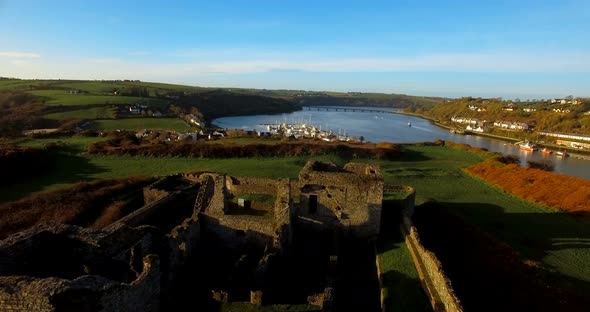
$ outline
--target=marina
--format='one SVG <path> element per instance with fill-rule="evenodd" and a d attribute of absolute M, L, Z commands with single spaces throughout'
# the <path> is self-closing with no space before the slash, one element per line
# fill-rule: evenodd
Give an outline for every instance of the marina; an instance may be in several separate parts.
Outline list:
<path fill-rule="evenodd" d="M 568 158 L 557 153 L 546 154 L 521 150 L 519 146 L 507 141 L 490 137 L 475 135 L 452 133 L 448 130 L 437 126 L 430 121 L 419 117 L 392 113 L 357 112 L 345 111 L 317 111 L 303 110 L 287 114 L 275 115 L 258 115 L 217 118 L 211 122 L 215 125 L 222 128 L 249 130 L 260 132 L 270 132 L 265 125 L 276 124 L 312 124 L 317 128 L 327 132 L 331 131 L 333 135 L 344 134 L 352 138 L 364 137 L 364 141 L 377 143 L 382 142 L 408 143 L 423 142 L 432 142 L 438 139 L 452 141 L 458 143 L 463 143 L 508 155 L 518 156 L 522 166 L 527 166 L 528 161 L 546 162 L 551 161 L 554 165 L 554 172 L 590 179 L 590 165 L 586 156 L 573 153 Z M 411 122 L 411 128 L 407 124 Z"/>
<path fill-rule="evenodd" d="M 267 132 L 258 131 L 259 136 L 266 135 L 278 135 L 286 137 L 291 137 L 297 139 L 301 138 L 318 139 L 329 142 L 338 141 L 358 141 L 358 138 L 349 137 L 341 128 L 338 134 L 330 130 L 322 130 L 320 126 L 316 126 L 303 123 L 296 124 L 288 123 L 276 123 L 274 124 L 262 124 L 261 126 L 266 127 Z"/>

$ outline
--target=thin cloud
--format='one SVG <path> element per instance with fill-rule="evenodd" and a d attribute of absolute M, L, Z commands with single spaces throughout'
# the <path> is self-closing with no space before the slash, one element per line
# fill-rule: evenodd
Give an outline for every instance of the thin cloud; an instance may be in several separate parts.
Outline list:
<path fill-rule="evenodd" d="M 130 56 L 147 56 L 151 54 L 150 52 L 144 51 L 133 51 L 126 53 Z"/>
<path fill-rule="evenodd" d="M 19 66 L 26 66 L 31 64 L 31 62 L 26 60 L 16 59 L 18 60 L 14 60 L 10 62 L 13 64 Z"/>
<path fill-rule="evenodd" d="M 223 56 L 217 58 L 213 56 L 198 59 L 198 61 L 172 62 L 163 63 L 112 58 L 92 58 L 75 60 L 63 59 L 36 61 L 36 66 L 29 74 L 8 61 L 0 62 L 3 73 L 17 76 L 26 75 L 30 77 L 48 77 L 110 79 L 128 78 L 139 79 L 186 79 L 193 77 L 212 75 L 227 75 L 272 72 L 348 73 L 413 72 L 438 72 L 509 73 L 590 73 L 590 55 L 566 53 L 558 54 L 489 53 L 455 54 L 435 54 L 416 56 L 371 58 L 373 57 L 353 58 L 337 58 L 283 55 L 277 54 L 262 58 L 254 55 L 244 55 L 239 59 L 226 60 Z"/>
<path fill-rule="evenodd" d="M 0 51 L 0 57 L 17 58 L 40 58 L 41 56 L 40 54 L 34 53 L 25 52 L 11 51 Z"/>
<path fill-rule="evenodd" d="M 84 62 L 91 64 L 110 65 L 112 65 L 118 63 L 122 63 L 122 61 L 118 59 L 110 58 L 91 58 L 89 59 L 85 59 Z"/>
<path fill-rule="evenodd" d="M 488 54 L 437 54 L 407 57 L 373 58 L 337 58 L 308 60 L 283 58 L 222 61 L 203 61 L 184 64 L 182 70 L 197 72 L 236 73 L 234 74 L 259 72 L 280 71 L 329 72 L 423 72 L 428 71 L 463 72 L 590 72 L 590 57 L 583 55 L 536 55 L 500 53 L 496 54 Z"/>

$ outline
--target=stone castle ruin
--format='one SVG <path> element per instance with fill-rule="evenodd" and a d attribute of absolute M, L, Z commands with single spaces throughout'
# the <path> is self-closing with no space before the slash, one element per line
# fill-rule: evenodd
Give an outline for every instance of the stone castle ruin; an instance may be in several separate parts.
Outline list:
<path fill-rule="evenodd" d="M 354 279 L 355 288 L 361 287 L 364 280 L 367 284 L 366 291 L 379 295 L 374 282 L 374 251 L 371 247 L 380 232 L 383 179 L 378 166 L 351 162 L 341 168 L 331 163 L 309 161 L 301 171 L 298 180 L 237 177 L 213 173 L 188 174 L 165 177 L 143 190 L 144 206 L 101 230 L 93 230 L 72 225 L 56 224 L 39 225 L 11 236 L 0 242 L 0 311 L 159 311 L 176 310 L 188 304 L 205 311 L 216 310 L 226 302 L 248 302 L 252 304 L 312 304 L 325 311 L 344 310 L 350 299 L 346 278 Z M 368 300 L 360 291 L 355 301 Z M 372 253 L 373 258 L 363 256 Z"/>

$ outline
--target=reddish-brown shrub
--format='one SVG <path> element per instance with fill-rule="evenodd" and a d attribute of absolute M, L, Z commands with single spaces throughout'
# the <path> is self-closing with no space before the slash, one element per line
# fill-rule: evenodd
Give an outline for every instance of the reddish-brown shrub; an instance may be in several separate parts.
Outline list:
<path fill-rule="evenodd" d="M 527 168 L 523 168 L 515 164 L 503 164 L 494 159 L 490 159 L 481 163 L 471 166 L 465 169 L 468 172 L 484 179 L 519 197 L 554 208 L 571 212 L 590 212 L 590 181 L 576 177 L 568 176 L 537 169 Z"/>
<path fill-rule="evenodd" d="M 121 197 L 128 199 L 134 191 L 138 191 L 153 180 L 144 178 L 128 178 L 115 180 L 101 180 L 93 182 L 82 182 L 66 188 L 50 192 L 34 194 L 19 200 L 0 205 L 0 240 L 9 235 L 45 221 L 49 221 L 87 226 L 97 223 L 96 226 L 105 226 L 110 221 L 116 220 L 117 212 L 130 212 L 115 208 L 121 206 L 113 205 L 113 201 L 117 201 Z M 135 208 L 140 207 L 143 201 L 134 201 Z"/>
<path fill-rule="evenodd" d="M 146 156 L 174 156 L 220 158 L 267 157 L 284 157 L 333 154 L 346 158 L 360 158 L 393 159 L 401 154 L 399 146 L 389 143 L 381 143 L 376 146 L 367 144 L 361 145 L 342 143 L 308 142 L 285 142 L 281 141 L 274 144 L 225 144 L 221 142 L 206 142 L 202 141 L 190 142 L 185 141 L 152 143 L 143 142 L 134 137 L 126 136 L 119 136 L 110 140 L 91 144 L 88 148 L 88 153 L 99 154 L 124 154 Z"/>

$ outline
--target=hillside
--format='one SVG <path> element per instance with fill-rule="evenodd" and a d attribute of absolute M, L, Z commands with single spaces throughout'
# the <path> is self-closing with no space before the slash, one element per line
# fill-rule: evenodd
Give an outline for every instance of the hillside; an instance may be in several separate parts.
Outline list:
<path fill-rule="evenodd" d="M 534 101 L 524 102 L 504 101 L 500 99 L 491 99 L 467 97 L 458 99 L 441 102 L 433 106 L 424 106 L 408 109 L 407 112 L 418 113 L 434 119 L 444 124 L 452 125 L 451 118 L 456 117 L 485 121 L 490 124 L 497 120 L 510 123 L 523 123 L 528 125 L 530 130 L 590 134 L 590 99 L 573 99 L 566 103 L 546 101 Z"/>
<path fill-rule="evenodd" d="M 430 107 L 441 101 L 441 98 L 420 97 L 407 95 L 351 92 L 347 93 L 292 90 L 276 90 L 233 88 L 208 88 L 131 80 L 107 80 L 95 81 L 73 80 L 25 80 L 0 78 L 0 92 L 25 92 L 34 95 L 45 107 L 42 112 L 48 120 L 78 120 L 113 119 L 131 117 L 150 117 L 161 114 L 170 117 L 181 117 L 185 114 L 202 114 L 206 120 L 224 116 L 259 114 L 274 114 L 294 111 L 305 105 L 373 106 L 406 108 L 419 106 Z M 129 115 L 129 106 L 143 105 L 140 116 Z"/>
<path fill-rule="evenodd" d="M 195 107 L 209 120 L 220 117 L 227 116 L 245 115 L 266 114 L 276 114 L 295 111 L 301 108 L 290 100 L 257 95 L 244 94 L 225 90 L 215 90 L 206 92 L 190 94 L 179 99 L 179 103 L 185 111 L 190 111 L 190 107 Z"/>

